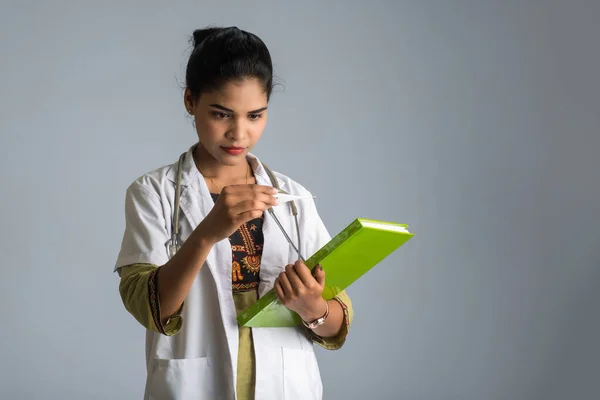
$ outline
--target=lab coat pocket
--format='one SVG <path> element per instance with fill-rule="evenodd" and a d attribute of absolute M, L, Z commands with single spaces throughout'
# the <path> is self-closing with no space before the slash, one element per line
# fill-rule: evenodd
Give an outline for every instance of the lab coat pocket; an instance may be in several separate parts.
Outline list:
<path fill-rule="evenodd" d="M 211 358 L 205 357 L 203 358 L 181 359 L 155 359 L 153 362 L 153 367 L 148 378 L 147 400 L 166 400 L 175 399 L 179 400 L 196 399 L 217 399 L 216 387 L 214 372 Z"/>
<path fill-rule="evenodd" d="M 282 347 L 283 365 L 283 378 L 284 398 L 287 400 L 318 400 L 322 399 L 322 386 L 315 352 L 302 349 L 293 349 Z"/>

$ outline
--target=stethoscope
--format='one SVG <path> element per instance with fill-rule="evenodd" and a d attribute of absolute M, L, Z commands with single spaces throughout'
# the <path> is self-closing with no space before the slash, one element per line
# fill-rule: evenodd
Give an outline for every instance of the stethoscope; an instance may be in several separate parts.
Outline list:
<path fill-rule="evenodd" d="M 187 153 L 183 153 L 178 160 L 173 217 L 172 215 L 171 238 L 167 241 L 166 246 L 169 259 L 173 257 L 181 247 L 179 218 L 180 210 L 181 184 L 183 161 Z M 274 220 L 285 237 L 288 242 L 292 247 L 302 261 L 306 261 L 301 253 L 301 242 L 297 208 L 294 201 L 289 201 L 290 209 L 295 221 L 297 236 L 297 247 L 293 242 L 283 227 L 280 221 L 274 212 L 272 208 L 268 208 L 268 212 Z M 262 165 L 270 179 L 273 186 L 281 193 L 287 193 L 281 190 L 277 179 L 271 170 L 262 162 Z"/>

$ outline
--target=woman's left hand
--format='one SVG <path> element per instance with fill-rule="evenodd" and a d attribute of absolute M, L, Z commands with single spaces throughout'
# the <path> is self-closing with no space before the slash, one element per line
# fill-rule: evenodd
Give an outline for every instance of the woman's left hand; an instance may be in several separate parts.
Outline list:
<path fill-rule="evenodd" d="M 319 318 L 325 314 L 327 307 L 326 301 L 322 297 L 325 281 L 325 271 L 319 266 L 315 267 L 315 275 L 313 276 L 310 269 L 299 259 L 294 265 L 287 265 L 284 270 L 275 281 L 274 288 L 280 302 L 289 309 L 297 313 L 304 321 L 309 322 Z"/>

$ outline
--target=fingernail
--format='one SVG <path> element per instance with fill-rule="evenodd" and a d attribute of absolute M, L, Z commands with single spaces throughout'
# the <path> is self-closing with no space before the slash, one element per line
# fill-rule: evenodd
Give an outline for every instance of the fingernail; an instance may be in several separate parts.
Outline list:
<path fill-rule="evenodd" d="M 320 269 L 322 272 L 323 268 L 321 264 L 320 264 L 318 264 L 319 271 Z"/>

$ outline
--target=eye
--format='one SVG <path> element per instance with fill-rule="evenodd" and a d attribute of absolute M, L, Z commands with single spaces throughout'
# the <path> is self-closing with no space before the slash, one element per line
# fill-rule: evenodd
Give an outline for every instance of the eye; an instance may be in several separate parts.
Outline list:
<path fill-rule="evenodd" d="M 220 119 L 224 119 L 230 116 L 229 114 L 222 112 L 217 111 L 213 111 L 212 114 L 215 118 Z"/>
<path fill-rule="evenodd" d="M 256 120 L 260 119 L 262 117 L 262 113 L 258 113 L 256 114 L 250 114 L 249 113 L 248 118 L 253 121 Z"/>

